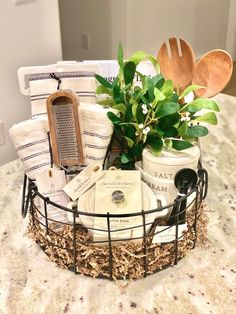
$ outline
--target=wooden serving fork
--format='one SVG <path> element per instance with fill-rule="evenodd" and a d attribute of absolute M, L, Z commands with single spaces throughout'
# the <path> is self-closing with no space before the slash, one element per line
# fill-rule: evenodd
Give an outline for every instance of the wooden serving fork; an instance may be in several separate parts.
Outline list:
<path fill-rule="evenodd" d="M 173 38 L 169 38 L 168 43 L 164 42 L 160 48 L 158 54 L 157 58 L 160 65 L 160 71 L 166 79 L 172 79 L 175 89 L 179 89 L 181 93 L 191 82 L 195 71 L 195 58 L 193 50 L 188 42 L 182 39 L 178 39 L 175 37 L 171 37 Z M 167 45 L 169 42 L 169 46 Z"/>

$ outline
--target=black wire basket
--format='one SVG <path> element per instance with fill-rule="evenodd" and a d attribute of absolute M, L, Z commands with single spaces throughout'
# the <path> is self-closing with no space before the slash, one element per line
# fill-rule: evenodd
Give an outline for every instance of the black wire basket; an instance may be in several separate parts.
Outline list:
<path fill-rule="evenodd" d="M 197 183 L 189 193 L 164 207 L 156 208 L 151 210 L 134 213 L 120 214 L 112 214 L 108 212 L 105 214 L 93 213 L 67 208 L 53 202 L 39 193 L 34 182 L 28 179 L 26 175 L 24 176 L 22 202 L 22 216 L 25 217 L 29 212 L 30 218 L 29 232 L 49 258 L 60 266 L 70 270 L 77 274 L 83 274 L 101 278 L 114 279 L 140 278 L 177 264 L 179 260 L 185 256 L 187 252 L 195 247 L 202 231 L 203 201 L 207 195 L 208 181 L 207 171 L 202 168 L 198 170 L 198 179 Z M 155 218 L 150 222 L 147 215 L 152 215 L 165 209 L 172 210 L 174 206 L 177 210 L 174 215 L 172 211 L 170 218 L 175 221 L 175 238 L 170 243 L 156 244 L 152 243 L 153 238 L 156 234 L 167 231 L 172 226 L 168 226 L 165 218 Z M 128 217 L 138 217 L 141 223 L 132 227 L 115 230 L 111 230 L 111 222 L 112 218 L 120 218 L 124 219 Z M 86 217 L 105 219 L 107 228 L 103 229 L 98 229 L 90 227 L 77 223 L 78 216 L 88 216 Z M 48 217 L 48 207 L 50 204 L 66 214 L 70 213 L 73 218 L 71 222 L 63 222 L 52 219 Z M 181 205 L 190 195 L 194 195 L 194 198 L 185 210 L 186 214 L 187 229 L 183 234 L 179 234 L 179 228 L 180 218 L 184 214 L 181 210 Z M 122 241 L 114 237 L 114 233 L 137 228 L 142 229 L 141 236 L 129 238 L 122 238 Z M 107 235 L 107 239 L 100 241 L 94 241 L 92 234 L 99 231 Z M 157 225 L 166 226 L 162 231 L 156 231 Z M 43 205 L 42 207 L 38 206 L 39 199 Z"/>

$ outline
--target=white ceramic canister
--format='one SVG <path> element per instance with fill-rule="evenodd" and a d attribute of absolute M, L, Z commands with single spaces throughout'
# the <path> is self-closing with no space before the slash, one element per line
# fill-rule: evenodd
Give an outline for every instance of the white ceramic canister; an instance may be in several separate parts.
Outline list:
<path fill-rule="evenodd" d="M 148 148 L 144 148 L 142 156 L 142 168 L 144 172 L 144 175 L 147 174 L 147 177 L 151 176 L 157 178 L 154 181 L 158 182 L 158 193 L 166 197 L 167 203 L 172 203 L 176 197 L 177 190 L 174 185 L 174 178 L 177 172 L 181 169 L 186 168 L 190 168 L 197 171 L 198 162 L 200 157 L 200 150 L 198 146 L 193 146 L 193 147 L 180 151 L 171 150 L 169 151 L 165 151 L 163 150 L 160 156 L 154 156 Z"/>

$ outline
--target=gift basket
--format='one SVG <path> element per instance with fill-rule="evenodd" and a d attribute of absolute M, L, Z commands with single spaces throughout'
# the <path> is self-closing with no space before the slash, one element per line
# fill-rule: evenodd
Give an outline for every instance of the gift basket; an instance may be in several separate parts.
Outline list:
<path fill-rule="evenodd" d="M 79 274 L 111 279 L 132 279 L 141 278 L 176 264 L 198 243 L 200 245 L 206 243 L 207 223 L 205 198 L 207 194 L 208 180 L 207 171 L 202 167 L 199 137 L 204 136 L 209 132 L 205 124 L 216 124 L 216 113 L 220 109 L 214 100 L 197 96 L 192 92 L 204 89 L 202 85 L 190 84 L 192 77 L 184 86 L 160 73 L 159 64 L 156 58 L 142 51 L 135 52 L 127 61 L 123 57 L 123 48 L 119 45 L 117 62 L 94 61 L 63 63 L 41 67 L 21 68 L 18 72 L 21 91 L 30 95 L 33 118 L 14 125 L 10 130 L 11 137 L 25 171 L 22 200 L 22 217 L 29 215 L 28 233 L 38 244 L 51 260 L 61 267 Z M 29 87 L 24 83 L 27 77 Z"/>

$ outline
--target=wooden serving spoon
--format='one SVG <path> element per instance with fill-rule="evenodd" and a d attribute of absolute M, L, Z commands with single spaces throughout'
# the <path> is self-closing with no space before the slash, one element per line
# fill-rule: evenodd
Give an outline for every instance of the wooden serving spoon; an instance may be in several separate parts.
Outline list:
<path fill-rule="evenodd" d="M 204 97 L 209 98 L 214 96 L 222 91 L 229 81 L 231 77 L 233 69 L 233 62 L 231 57 L 229 53 L 224 50 L 218 49 L 208 52 L 200 58 L 196 65 L 196 67 L 192 82 L 192 84 L 195 84 L 207 87 L 205 88 L 199 89 L 194 92 L 196 97 Z"/>
<path fill-rule="evenodd" d="M 160 66 L 160 71 L 166 79 L 170 79 L 173 81 L 174 87 L 182 92 L 185 88 L 187 86 L 191 83 L 195 70 L 196 63 L 195 62 L 195 58 L 193 50 L 187 41 L 180 38 L 178 43 L 178 39 L 174 37 L 169 38 L 169 53 L 168 51 L 168 47 L 166 42 L 163 43 L 159 50 L 157 58 Z"/>

